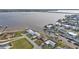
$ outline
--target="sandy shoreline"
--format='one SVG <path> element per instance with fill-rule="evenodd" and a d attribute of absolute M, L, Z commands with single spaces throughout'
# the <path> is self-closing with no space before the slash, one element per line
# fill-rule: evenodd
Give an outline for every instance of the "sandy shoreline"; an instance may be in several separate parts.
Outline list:
<path fill-rule="evenodd" d="M 2 33 L 5 33 L 12 32 L 23 31 L 26 29 L 24 28 L 9 28 Z M 1 31 L 0 30 L 0 32 L 1 32 Z"/>

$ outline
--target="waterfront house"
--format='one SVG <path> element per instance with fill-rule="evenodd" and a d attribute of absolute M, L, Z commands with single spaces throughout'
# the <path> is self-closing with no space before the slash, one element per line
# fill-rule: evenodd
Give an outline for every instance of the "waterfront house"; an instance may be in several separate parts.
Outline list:
<path fill-rule="evenodd" d="M 35 37 L 40 38 L 41 38 L 41 34 L 30 29 L 26 30 L 26 32 L 27 32 Z"/>
<path fill-rule="evenodd" d="M 61 26 L 61 23 L 57 22 L 56 23 L 57 26 Z"/>
<path fill-rule="evenodd" d="M 33 30 L 29 29 L 28 29 L 25 31 L 32 35 L 35 35 L 35 32 Z"/>
<path fill-rule="evenodd" d="M 53 24 L 49 24 L 45 26 L 48 28 L 46 29 L 52 29 L 53 28 Z"/>
<path fill-rule="evenodd" d="M 55 47 L 56 43 L 50 40 L 45 41 L 45 44 L 49 44 L 53 47 Z"/>

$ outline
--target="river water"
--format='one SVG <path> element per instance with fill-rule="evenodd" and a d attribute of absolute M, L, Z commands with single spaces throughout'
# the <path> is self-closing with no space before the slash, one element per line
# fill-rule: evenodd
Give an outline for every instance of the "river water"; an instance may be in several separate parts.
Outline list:
<path fill-rule="evenodd" d="M 3 26 L 8 25 L 8 29 L 6 30 L 12 30 L 16 29 L 17 30 L 21 29 L 30 28 L 34 30 L 38 31 L 42 30 L 43 26 L 47 24 L 55 24 L 57 20 L 64 17 L 64 14 L 58 13 L 53 13 L 39 12 L 1 12 L 0 15 L 0 25 L 5 25 Z"/>

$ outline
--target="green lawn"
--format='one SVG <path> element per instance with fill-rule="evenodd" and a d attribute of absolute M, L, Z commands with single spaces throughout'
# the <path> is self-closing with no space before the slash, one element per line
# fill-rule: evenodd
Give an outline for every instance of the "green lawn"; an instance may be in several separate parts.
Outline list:
<path fill-rule="evenodd" d="M 35 42 L 36 44 L 40 46 L 43 42 L 42 40 L 37 39 Z"/>
<path fill-rule="evenodd" d="M 64 48 L 65 46 L 64 42 L 62 40 L 58 40 L 56 46 L 60 46 L 60 47 Z"/>
<path fill-rule="evenodd" d="M 33 45 L 25 38 L 21 38 L 23 39 L 20 39 L 16 41 L 11 42 L 12 46 L 13 45 L 12 49 L 32 49 L 33 47 Z"/>
<path fill-rule="evenodd" d="M 15 37 L 17 37 L 21 36 L 21 32 L 15 32 Z"/>

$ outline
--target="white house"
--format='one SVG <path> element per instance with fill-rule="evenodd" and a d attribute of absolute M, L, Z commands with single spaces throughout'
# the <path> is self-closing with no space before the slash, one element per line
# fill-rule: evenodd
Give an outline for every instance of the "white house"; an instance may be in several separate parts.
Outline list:
<path fill-rule="evenodd" d="M 68 25 L 62 25 L 66 28 L 70 28 L 72 26 Z"/>
<path fill-rule="evenodd" d="M 44 43 L 52 45 L 54 47 L 55 47 L 56 43 L 50 40 L 48 40 Z"/>
<path fill-rule="evenodd" d="M 68 32 L 69 35 L 76 37 L 78 35 L 76 33 L 72 32 Z"/>
<path fill-rule="evenodd" d="M 35 33 L 36 36 L 41 36 L 40 33 L 36 32 Z"/>
<path fill-rule="evenodd" d="M 47 28 L 50 29 L 51 29 L 52 25 L 47 25 Z"/>
<path fill-rule="evenodd" d="M 76 33 L 72 32 L 66 32 L 68 33 L 68 37 L 73 40 L 78 36 Z"/>
<path fill-rule="evenodd" d="M 57 22 L 56 21 L 56 25 L 62 26 L 61 25 L 61 23 Z"/>
<path fill-rule="evenodd" d="M 33 30 L 29 29 L 27 30 L 26 30 L 29 34 L 34 35 L 35 35 L 35 32 Z"/>
<path fill-rule="evenodd" d="M 34 31 L 30 29 L 28 29 L 27 32 L 32 35 L 36 36 L 40 38 L 41 37 L 40 33 Z"/>

